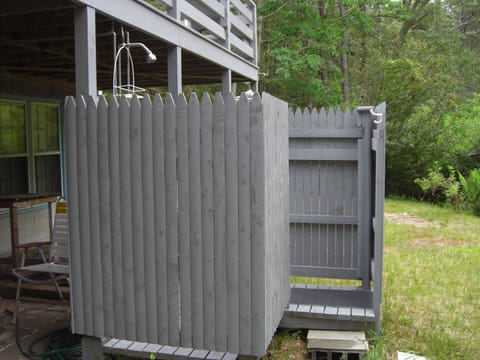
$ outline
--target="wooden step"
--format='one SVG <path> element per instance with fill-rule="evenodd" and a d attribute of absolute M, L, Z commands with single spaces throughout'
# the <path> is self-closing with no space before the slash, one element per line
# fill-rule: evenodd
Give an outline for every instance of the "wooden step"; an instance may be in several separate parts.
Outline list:
<path fill-rule="evenodd" d="M 173 360 L 187 359 L 210 360 L 233 360 L 237 359 L 237 354 L 203 350 L 181 347 L 153 344 L 112 338 L 107 341 L 103 344 L 103 351 L 106 353 L 118 355 L 138 357 L 150 359 L 152 354 L 156 357 L 154 359 Z"/>

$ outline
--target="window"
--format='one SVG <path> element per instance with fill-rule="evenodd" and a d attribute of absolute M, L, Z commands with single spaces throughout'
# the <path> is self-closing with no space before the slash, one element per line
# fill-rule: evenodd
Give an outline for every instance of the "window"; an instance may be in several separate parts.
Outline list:
<path fill-rule="evenodd" d="M 60 138 L 60 114 L 58 102 L 0 99 L 0 194 L 27 193 L 61 193 Z"/>

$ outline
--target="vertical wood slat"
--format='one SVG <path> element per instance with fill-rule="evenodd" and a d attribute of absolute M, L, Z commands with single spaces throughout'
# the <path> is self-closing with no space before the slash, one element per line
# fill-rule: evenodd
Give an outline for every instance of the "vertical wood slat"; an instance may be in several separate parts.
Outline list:
<path fill-rule="evenodd" d="M 169 323 L 168 300 L 166 293 L 168 286 L 167 242 L 166 225 L 166 205 L 165 152 L 164 145 L 166 140 L 164 125 L 164 105 L 160 96 L 156 94 L 153 101 L 152 118 L 152 131 L 153 143 L 152 147 L 153 155 L 153 193 L 154 203 L 155 225 L 154 229 L 156 242 L 155 254 L 156 270 L 156 299 L 158 311 L 157 314 L 158 338 L 158 342 L 162 344 L 167 344 L 169 340 Z"/>
<path fill-rule="evenodd" d="M 319 172 L 319 190 L 320 194 L 319 213 L 322 214 L 328 214 L 328 170 L 329 168 L 326 162 L 319 162 L 320 167 Z M 328 241 L 327 230 L 328 225 L 319 225 L 320 250 L 320 266 L 328 266 Z M 321 108 L 319 115 L 319 127 L 325 129 L 327 128 L 327 115 L 325 109 Z"/>
<path fill-rule="evenodd" d="M 167 229 L 166 233 L 167 243 L 167 290 L 166 295 L 168 299 L 168 328 L 169 332 L 168 343 L 174 346 L 180 346 L 179 307 L 179 290 L 178 277 L 179 273 L 178 256 L 177 199 L 178 199 L 177 186 L 177 158 L 176 135 L 176 112 L 174 100 L 171 94 L 167 94 L 165 102 L 165 175 L 166 211 L 166 219 Z"/>
<path fill-rule="evenodd" d="M 129 121 L 130 129 L 130 154 L 131 191 L 132 223 L 132 231 L 131 235 L 134 286 L 135 316 L 135 339 L 144 342 L 147 340 L 146 322 L 146 310 L 145 277 L 144 265 L 145 261 L 144 244 L 143 209 L 143 192 L 141 148 L 142 144 L 140 124 L 141 116 L 140 102 L 137 96 L 133 96 L 130 105 L 130 117 Z"/>
<path fill-rule="evenodd" d="M 259 356 L 264 352 L 288 302 L 288 211 L 287 140 L 286 123 L 282 125 L 285 131 L 281 137 L 279 108 L 283 106 L 284 118 L 288 114 L 287 104 L 271 100 L 267 119 L 263 111 L 263 102 L 257 93 L 251 101 L 243 94 L 237 105 L 231 94 L 224 100 L 217 94 L 214 105 L 206 95 L 200 104 L 194 95 L 188 105 L 183 97 L 176 102 L 168 94 L 164 106 L 159 95 L 151 102 L 148 96 L 140 102 L 137 98 L 105 101 L 101 96 L 98 105 L 91 100 L 78 106 L 72 100 L 67 115 L 67 136 L 71 136 L 68 176 L 79 180 L 70 182 L 72 250 L 78 248 L 78 253 L 72 255 L 72 279 L 77 279 L 71 290 L 79 299 L 73 299 L 74 331 L 100 337 L 109 336 L 135 341 L 159 342 L 173 346 L 180 345 Z"/>
<path fill-rule="evenodd" d="M 239 185 L 238 194 L 239 202 L 238 211 L 239 233 L 239 251 L 238 249 L 239 260 L 239 348 L 246 352 L 247 350 L 251 349 L 251 319 L 252 302 L 250 291 L 252 285 L 251 258 L 251 251 L 250 247 L 251 239 L 251 224 L 250 209 L 251 205 L 250 190 L 251 184 L 250 161 L 251 144 L 250 121 L 250 103 L 245 93 L 242 93 L 238 104 L 238 158 Z"/>
<path fill-rule="evenodd" d="M 303 161 L 297 161 L 294 163 L 295 169 L 295 213 L 304 213 L 305 209 L 304 202 L 305 197 L 304 193 L 304 189 L 305 165 Z M 295 264 L 304 264 L 304 243 L 303 243 L 305 228 L 305 224 L 295 224 L 295 247 L 294 251 L 295 257 Z M 303 118 L 301 110 L 298 107 L 294 115 L 294 123 L 296 128 L 303 129 L 304 125 L 303 122 Z M 296 146 L 303 145 L 304 141 L 300 140 L 296 140 Z"/>
<path fill-rule="evenodd" d="M 111 180 L 110 175 L 110 163 L 109 159 L 110 155 L 109 147 L 108 118 L 108 105 L 104 97 L 100 97 L 98 103 L 98 123 L 97 127 L 98 139 L 97 149 L 98 153 L 99 200 L 99 212 L 100 236 L 99 240 L 101 248 L 100 254 L 101 258 L 103 303 L 104 321 L 104 331 L 111 334 L 115 329 L 114 315 L 113 277 L 111 240 L 110 203 L 110 184 Z"/>
<path fill-rule="evenodd" d="M 100 233 L 99 210 L 98 166 L 98 153 L 97 132 L 98 128 L 97 108 L 95 100 L 90 96 L 87 101 L 87 135 L 88 187 L 88 205 L 90 230 L 89 234 L 90 238 L 95 240 L 90 243 L 90 249 L 91 267 L 97 269 L 101 269 L 101 252 Z M 98 275 L 95 271 L 91 271 L 92 301 L 92 313 L 93 325 L 92 334 L 104 332 L 103 294 L 102 283 L 102 277 Z"/>
<path fill-rule="evenodd" d="M 191 290 L 190 241 L 189 182 L 188 135 L 187 105 L 184 95 L 180 94 L 177 98 L 176 104 L 177 140 L 177 171 L 178 193 L 178 243 L 180 292 L 181 322 L 181 347 L 192 347 L 192 334 L 191 321 L 192 317 L 191 306 Z"/>
<path fill-rule="evenodd" d="M 144 249 L 144 263 L 143 271 L 145 275 L 145 295 L 146 329 L 146 342 L 153 343 L 158 342 L 156 295 L 157 297 L 157 285 L 155 280 L 157 263 L 155 257 L 156 252 L 155 243 L 155 225 L 154 200 L 153 196 L 154 192 L 153 137 L 152 105 L 150 97 L 144 97 L 141 104 L 140 131 L 141 147 L 142 181 L 142 192 L 141 196 L 142 202 Z"/>
<path fill-rule="evenodd" d="M 189 146 L 188 150 L 189 168 L 190 222 L 190 249 L 192 254 L 191 261 L 191 272 L 192 276 L 191 287 L 192 337 L 192 347 L 199 349 L 203 346 L 203 325 L 204 321 L 203 308 L 203 296 L 202 292 L 203 286 L 202 238 L 202 220 L 201 216 L 202 212 L 201 193 L 201 153 L 200 130 L 200 106 L 197 95 L 193 93 L 190 97 L 188 107 L 188 140 Z"/>
<path fill-rule="evenodd" d="M 320 214 L 320 209 L 319 205 L 320 203 L 319 180 L 320 162 L 316 161 L 312 161 L 311 164 L 312 169 L 311 178 L 312 189 L 311 190 L 311 214 Z M 311 252 L 312 266 L 319 266 L 320 262 L 320 243 L 320 232 L 319 230 L 320 226 L 316 224 L 311 224 L 311 241 L 312 245 Z M 313 108 L 311 115 L 311 129 L 319 129 L 320 125 L 319 115 L 317 109 Z M 316 144 L 312 142 L 312 147 Z"/>
<path fill-rule="evenodd" d="M 335 183 L 335 215 L 345 215 L 345 179 L 347 174 L 345 172 L 347 163 L 343 162 L 335 162 L 335 176 L 337 180 Z M 344 246 L 345 226 L 343 225 L 334 225 L 335 231 L 335 266 L 343 268 L 345 267 L 343 263 Z M 340 108 L 335 113 L 335 129 L 344 129 L 344 116 Z M 345 148 L 345 140 L 335 140 L 335 148 Z"/>
<path fill-rule="evenodd" d="M 303 193 L 304 197 L 303 204 L 303 214 L 312 214 L 312 165 L 315 161 L 301 161 L 303 177 Z M 303 244 L 303 264 L 309 266 L 313 265 L 312 262 L 312 224 L 304 224 L 303 229 L 303 239 L 301 240 Z M 309 109 L 305 109 L 302 115 L 303 129 L 311 129 L 311 118 Z M 311 142 L 306 139 L 303 142 L 303 148 L 308 149 L 312 148 Z"/>
<path fill-rule="evenodd" d="M 90 237 L 88 196 L 82 194 L 88 194 L 89 187 L 88 178 L 87 127 L 87 104 L 83 98 L 79 98 L 77 102 L 77 167 L 78 185 L 84 192 L 78 194 L 78 213 L 81 219 L 84 219 L 80 227 L 79 234 L 79 239 L 85 239 Z M 92 299 L 89 295 L 92 293 L 91 260 L 91 246 L 90 242 L 84 241 L 80 241 L 80 255 L 82 272 L 82 286 L 83 306 L 84 332 L 86 335 L 93 334 L 93 308 Z"/>
<path fill-rule="evenodd" d="M 336 215 L 336 189 L 338 180 L 336 177 L 336 162 L 328 162 L 327 167 L 327 195 L 326 193 L 327 203 L 326 213 L 329 215 Z M 331 267 L 335 267 L 336 225 L 330 225 L 326 225 L 327 233 L 327 266 Z M 335 112 L 331 107 L 327 114 L 327 129 L 334 129 L 336 125 Z M 328 148 L 335 148 L 335 140 L 328 140 L 327 145 Z"/>
<path fill-rule="evenodd" d="M 121 243 L 122 270 L 123 274 L 123 282 L 119 285 L 123 287 L 123 291 L 124 297 L 123 301 L 125 322 L 125 335 L 126 339 L 131 339 L 135 338 L 135 304 L 134 291 L 131 290 L 135 288 L 133 269 L 132 219 L 131 182 L 130 139 L 130 126 L 129 122 L 130 106 L 126 98 L 122 98 L 119 107 L 119 146 L 120 204 L 120 213 L 121 221 L 120 225 Z"/>
<path fill-rule="evenodd" d="M 353 181 L 355 175 L 353 163 L 345 163 L 344 176 L 345 181 L 344 188 L 344 214 L 348 216 L 354 216 L 354 200 L 355 195 L 354 191 L 356 187 Z M 353 246 L 353 231 L 354 233 L 353 225 L 344 225 L 344 243 L 342 261 L 344 268 L 353 268 L 352 260 L 353 254 L 352 248 Z M 352 129 L 353 123 L 350 110 L 347 108 L 344 113 L 344 128 L 348 129 Z M 348 147 L 347 143 L 344 147 Z"/>
<path fill-rule="evenodd" d="M 226 205 L 225 172 L 225 108 L 223 100 L 219 93 L 215 97 L 213 109 L 213 179 L 214 212 L 215 216 L 214 227 L 214 260 L 215 274 L 214 278 L 215 284 L 215 310 L 216 314 L 215 319 L 215 348 L 221 351 L 225 351 L 227 343 L 227 329 L 226 325 L 227 313 L 227 292 L 226 269 L 226 243 L 225 245 L 226 231 L 225 217 Z"/>
<path fill-rule="evenodd" d="M 72 299 L 71 297 L 72 309 L 72 327 L 83 334 L 85 327 L 83 319 L 82 273 L 81 253 L 80 242 L 78 210 L 78 167 L 77 163 L 78 159 L 77 144 L 77 105 L 73 97 L 67 97 L 65 104 L 65 120 L 66 126 L 65 130 L 66 138 L 66 159 L 67 181 L 67 190 L 68 198 L 70 202 L 68 207 L 70 244 L 69 249 L 69 256 L 71 267 L 77 271 L 72 271 L 71 277 L 72 281 L 71 287 Z"/>
<path fill-rule="evenodd" d="M 239 200 L 238 195 L 239 184 L 238 179 L 238 135 L 237 106 L 234 98 L 232 94 L 227 94 L 225 101 L 225 139 L 226 201 L 226 226 L 228 230 L 226 236 L 226 253 L 227 267 L 226 271 L 227 279 L 227 291 L 228 297 L 227 302 L 228 326 L 227 330 L 228 336 L 228 342 L 227 346 L 230 352 L 238 353 L 239 349 L 239 249 L 239 245 L 238 241 L 239 233 L 238 204 Z"/>
<path fill-rule="evenodd" d="M 120 162 L 119 151 L 120 147 L 119 136 L 120 132 L 119 125 L 119 106 L 115 98 L 111 97 L 109 101 L 108 116 L 109 146 L 109 172 L 111 176 L 110 191 L 110 220 L 111 242 L 112 261 L 113 299 L 114 302 L 113 307 L 115 330 L 118 338 L 126 338 L 126 331 L 124 311 L 124 302 L 123 271 L 119 270 L 123 268 L 122 248 L 121 225 L 121 207 L 120 203 L 121 199 L 120 186 Z"/>
<path fill-rule="evenodd" d="M 201 117 L 201 180 L 202 188 L 201 192 L 202 208 L 202 239 L 203 279 L 204 289 L 203 293 L 204 321 L 204 340 L 205 348 L 214 348 L 215 344 L 215 300 L 214 277 L 214 215 L 213 192 L 213 183 L 212 116 L 213 109 L 209 95 L 205 93 L 202 98 L 200 111 Z"/>
<path fill-rule="evenodd" d="M 265 200 L 265 172 L 264 127 L 261 101 L 257 93 L 252 100 L 250 116 L 251 121 L 250 125 L 251 147 L 250 155 L 251 157 L 251 185 L 250 189 L 251 205 L 251 260 L 252 266 L 251 270 L 252 276 L 251 280 L 252 310 L 251 346 L 254 354 L 261 353 L 264 346 L 263 341 L 265 334 L 264 320 L 265 312 L 265 275 L 264 253 L 265 245 L 265 212 L 264 208 Z"/>

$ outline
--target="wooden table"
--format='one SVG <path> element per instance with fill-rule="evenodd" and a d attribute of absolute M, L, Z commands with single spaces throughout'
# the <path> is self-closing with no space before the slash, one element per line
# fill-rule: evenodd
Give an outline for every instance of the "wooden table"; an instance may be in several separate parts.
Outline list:
<path fill-rule="evenodd" d="M 0 259 L 1 262 L 13 263 L 12 264 L 14 268 L 19 266 L 19 249 L 25 246 L 27 244 L 19 244 L 18 223 L 18 209 L 24 207 L 47 203 L 48 203 L 49 221 L 50 234 L 49 235 L 49 243 L 51 239 L 52 225 L 52 204 L 57 201 L 59 194 L 12 194 L 10 195 L 0 195 L 0 208 L 8 208 L 10 217 L 11 241 L 12 254 L 11 258 L 6 258 Z"/>

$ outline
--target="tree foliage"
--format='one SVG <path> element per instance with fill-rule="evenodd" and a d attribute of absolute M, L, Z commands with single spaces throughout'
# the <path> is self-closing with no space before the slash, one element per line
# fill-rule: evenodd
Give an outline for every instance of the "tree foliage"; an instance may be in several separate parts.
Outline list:
<path fill-rule="evenodd" d="M 420 197 L 421 192 L 414 179 L 426 177 L 437 161 L 445 170 L 451 165 L 465 173 L 480 165 L 480 117 L 479 112 L 480 56 L 480 5 L 473 1 L 449 0 L 263 0 L 258 3 L 259 27 L 261 31 L 260 87 L 296 106 L 338 106 L 375 105 L 386 100 L 388 109 L 387 150 L 387 192 Z"/>

